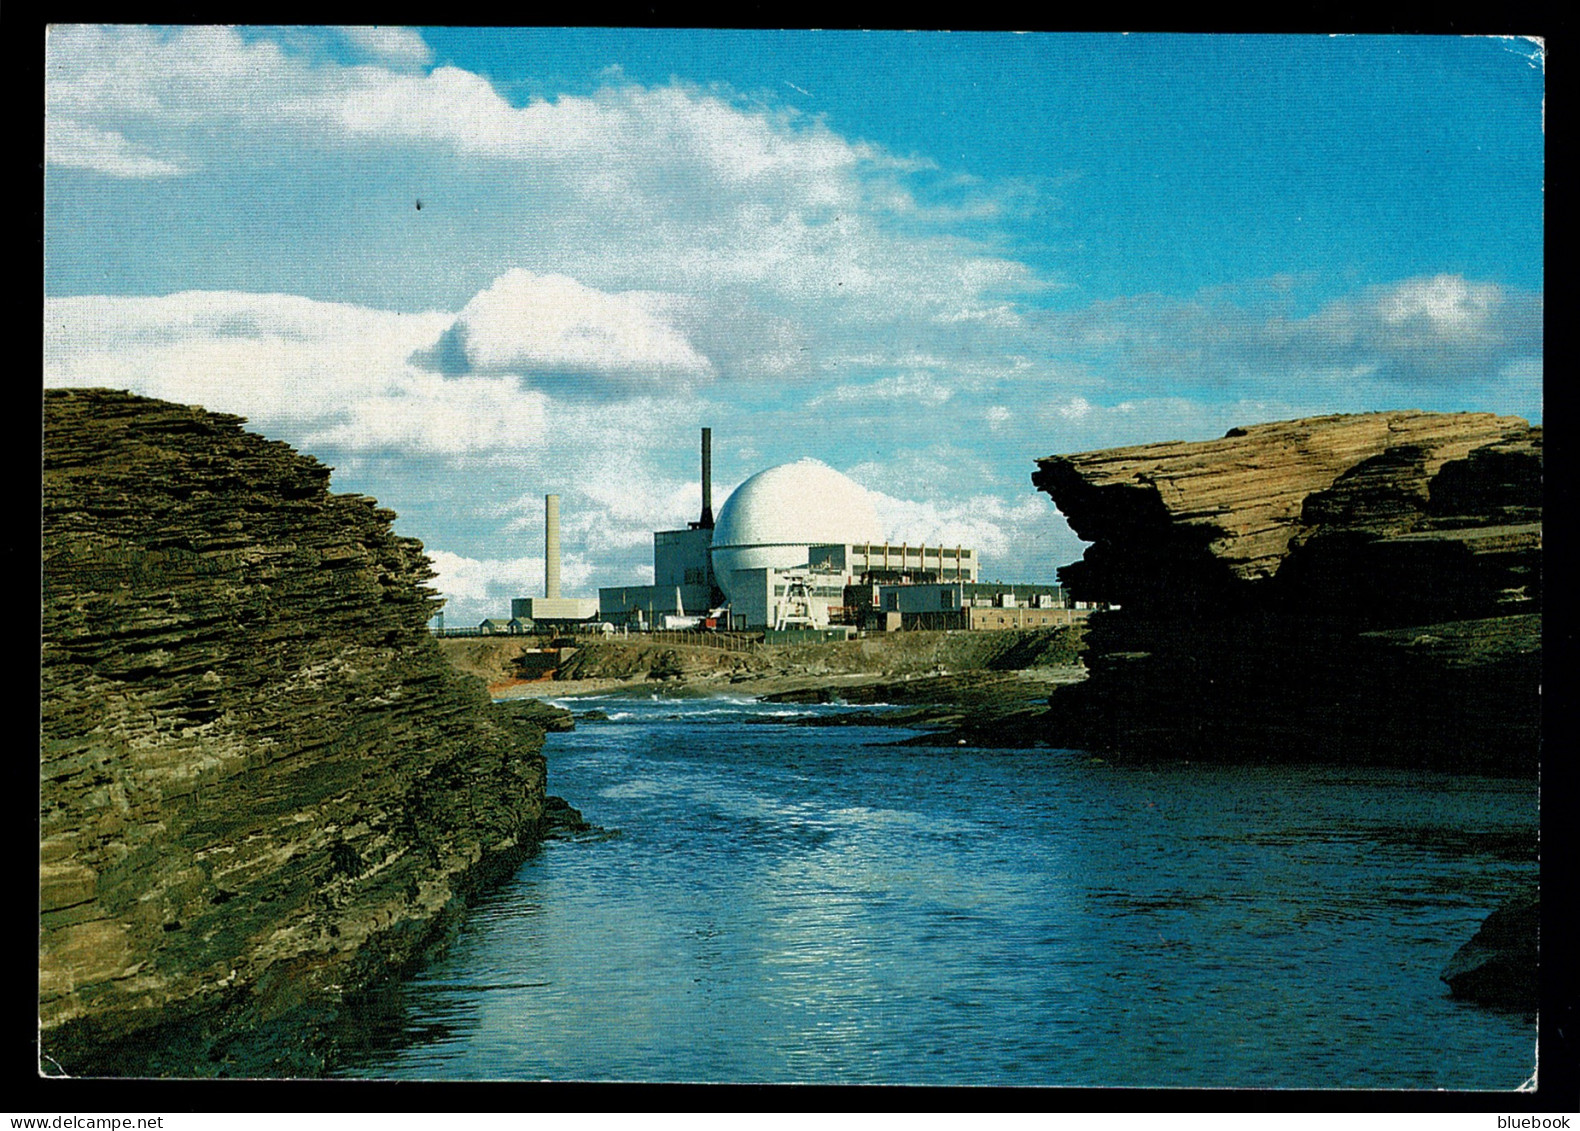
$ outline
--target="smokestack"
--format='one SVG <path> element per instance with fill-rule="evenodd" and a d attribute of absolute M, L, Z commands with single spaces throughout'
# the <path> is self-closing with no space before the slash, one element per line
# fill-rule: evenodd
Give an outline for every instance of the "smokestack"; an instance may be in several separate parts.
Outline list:
<path fill-rule="evenodd" d="M 560 497 L 556 494 L 547 494 L 546 499 L 545 538 L 545 598 L 557 600 L 560 596 L 560 550 L 559 505 Z"/>
<path fill-rule="evenodd" d="M 714 529 L 715 523 L 711 500 L 711 428 L 704 427 L 701 431 L 701 462 L 702 510 L 699 527 L 705 529 Z"/>

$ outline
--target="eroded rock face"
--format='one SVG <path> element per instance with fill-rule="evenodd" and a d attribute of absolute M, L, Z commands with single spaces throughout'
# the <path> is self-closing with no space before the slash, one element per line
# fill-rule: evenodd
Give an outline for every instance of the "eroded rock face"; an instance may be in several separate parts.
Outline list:
<path fill-rule="evenodd" d="M 517 864 L 533 842 L 544 805 L 540 726 L 495 716 L 482 683 L 453 671 L 424 627 L 436 604 L 420 543 L 391 532 L 392 514 L 368 498 L 328 493 L 328 467 L 241 429 L 239 419 L 107 390 L 50 391 L 46 395 L 43 493 L 40 1009 L 44 1071 L 189 1075 L 310 1072 L 323 1056 L 297 1018 L 326 1008 L 419 953 L 471 889 Z"/>
<path fill-rule="evenodd" d="M 1155 444 L 1042 459 L 1033 478 L 1092 547 L 1059 574 L 1075 598 L 1118 605 L 1088 622 L 1087 683 L 1053 697 L 1055 741 L 1141 757 L 1308 758 L 1534 772 L 1538 752 L 1541 619 L 1541 431 L 1512 416 L 1395 412 L 1315 418 L 1237 428 L 1218 441 Z"/>

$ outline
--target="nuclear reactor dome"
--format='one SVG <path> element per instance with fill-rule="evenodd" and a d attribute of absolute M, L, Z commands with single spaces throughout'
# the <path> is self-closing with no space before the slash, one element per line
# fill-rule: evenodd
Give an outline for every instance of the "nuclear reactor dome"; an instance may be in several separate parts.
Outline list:
<path fill-rule="evenodd" d="M 726 596 L 733 600 L 732 585 L 736 571 L 764 568 L 789 569 L 806 565 L 811 544 L 881 541 L 882 533 L 876 510 L 867 491 L 833 468 L 811 458 L 766 469 L 747 479 L 728 498 L 719 514 L 712 538 L 712 558 L 715 575 Z"/>

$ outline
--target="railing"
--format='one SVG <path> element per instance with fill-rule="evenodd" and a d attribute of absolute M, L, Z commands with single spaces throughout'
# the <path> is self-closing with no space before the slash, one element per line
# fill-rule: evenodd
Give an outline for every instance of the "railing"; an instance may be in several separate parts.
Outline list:
<path fill-rule="evenodd" d="M 645 639 L 745 653 L 754 653 L 764 647 L 759 636 L 694 630 L 660 630 L 640 635 Z"/>

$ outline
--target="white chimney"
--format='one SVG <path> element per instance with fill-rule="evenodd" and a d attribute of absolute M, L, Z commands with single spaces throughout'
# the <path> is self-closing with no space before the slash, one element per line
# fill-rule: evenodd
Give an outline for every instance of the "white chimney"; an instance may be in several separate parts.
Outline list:
<path fill-rule="evenodd" d="M 546 497 L 545 537 L 545 598 L 557 600 L 560 596 L 560 541 L 559 518 L 559 495 L 549 493 Z"/>

